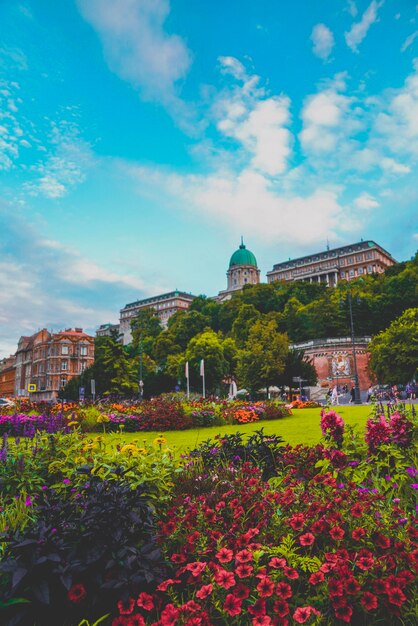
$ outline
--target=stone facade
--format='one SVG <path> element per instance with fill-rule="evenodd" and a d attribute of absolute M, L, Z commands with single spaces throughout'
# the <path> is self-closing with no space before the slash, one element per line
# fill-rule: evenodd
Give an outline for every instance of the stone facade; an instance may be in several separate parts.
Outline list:
<path fill-rule="evenodd" d="M 15 381 L 16 371 L 16 359 L 15 355 L 11 355 L 7 357 L 0 361 L 0 397 L 6 397 L 6 398 L 14 396 Z"/>
<path fill-rule="evenodd" d="M 60 390 L 69 381 L 94 363 L 94 338 L 86 333 L 80 328 L 71 328 L 55 333 L 50 333 L 47 329 L 43 329 L 29 337 L 21 337 L 16 354 L 16 375 L 14 396 L 30 396 L 33 401 L 45 400 L 52 401 L 57 399 Z M 28 384 L 36 384 L 36 392 L 28 393 Z"/>
<path fill-rule="evenodd" d="M 350 390 L 354 383 L 354 361 L 351 337 L 344 338 L 331 338 L 314 340 L 293 344 L 292 348 L 304 351 L 305 356 L 312 362 L 316 370 L 318 378 L 318 385 L 325 387 L 342 386 L 346 385 Z M 364 391 L 368 389 L 372 382 L 368 368 L 369 356 L 368 347 L 371 337 L 360 337 L 355 339 L 355 346 L 357 370 L 360 390 Z"/>
<path fill-rule="evenodd" d="M 186 311 L 195 297 L 194 295 L 176 290 L 172 292 L 137 301 L 126 305 L 120 312 L 120 322 L 119 327 L 120 333 L 123 337 L 123 344 L 126 345 L 132 342 L 131 325 L 132 319 L 137 315 L 140 310 L 148 308 L 153 308 L 156 312 L 161 321 L 162 326 L 166 327 L 169 318 L 176 312 L 180 310 Z"/>
<path fill-rule="evenodd" d="M 311 255 L 294 259 L 274 265 L 273 270 L 267 273 L 267 279 L 269 283 L 279 280 L 292 281 L 303 281 L 324 283 L 332 287 L 336 285 L 339 280 L 351 280 L 367 274 L 383 273 L 389 267 L 397 263 L 392 256 L 380 246 L 373 241 L 362 241 L 357 243 L 331 249 Z"/>

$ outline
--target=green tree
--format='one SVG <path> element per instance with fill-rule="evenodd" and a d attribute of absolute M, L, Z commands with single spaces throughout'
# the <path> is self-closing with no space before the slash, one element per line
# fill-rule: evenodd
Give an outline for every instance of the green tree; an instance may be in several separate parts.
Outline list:
<path fill-rule="evenodd" d="M 256 320 L 260 319 L 261 315 L 253 304 L 243 304 L 240 308 L 237 316 L 232 326 L 232 335 L 235 340 L 238 347 L 243 348 L 248 338 L 250 329 Z"/>
<path fill-rule="evenodd" d="M 418 362 L 418 308 L 409 308 L 403 314 L 392 322 L 387 329 L 381 332 L 373 338 L 369 346 L 370 356 L 369 367 L 380 383 L 399 383 L 404 384 L 416 377 Z"/>
<path fill-rule="evenodd" d="M 288 339 L 286 334 L 278 332 L 277 326 L 273 320 L 268 320 L 260 319 L 254 323 L 250 330 L 248 339 L 244 349 L 239 353 L 237 373 L 240 384 L 254 393 L 262 387 L 266 387 L 267 395 L 269 387 L 278 383 L 280 376 L 284 370 L 286 357 L 288 350 Z"/>
<path fill-rule="evenodd" d="M 196 390 L 200 390 L 201 386 L 200 367 L 201 360 L 204 359 L 205 367 L 205 377 L 206 387 L 209 393 L 214 393 L 220 390 L 223 378 L 229 373 L 230 362 L 227 361 L 227 356 L 231 357 L 231 343 L 226 344 L 227 354 L 225 354 L 225 347 L 220 336 L 212 330 L 208 330 L 195 337 L 190 341 L 185 354 L 185 361 L 189 361 L 189 367 L 190 383 Z"/>
<path fill-rule="evenodd" d="M 306 386 L 315 385 L 317 381 L 317 374 L 315 368 L 305 355 L 303 350 L 290 349 L 286 355 L 284 371 L 280 376 L 278 381 L 280 386 L 286 386 L 290 389 L 299 387 L 298 383 L 294 382 L 294 378 L 298 377 L 302 378 L 303 382 L 302 386 Z"/>

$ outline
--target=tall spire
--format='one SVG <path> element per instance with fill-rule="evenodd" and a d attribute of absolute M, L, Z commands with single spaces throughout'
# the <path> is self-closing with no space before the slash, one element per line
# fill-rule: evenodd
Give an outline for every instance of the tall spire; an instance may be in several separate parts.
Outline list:
<path fill-rule="evenodd" d="M 240 249 L 245 249 L 245 246 L 243 242 L 243 237 L 241 234 L 241 240 Z"/>

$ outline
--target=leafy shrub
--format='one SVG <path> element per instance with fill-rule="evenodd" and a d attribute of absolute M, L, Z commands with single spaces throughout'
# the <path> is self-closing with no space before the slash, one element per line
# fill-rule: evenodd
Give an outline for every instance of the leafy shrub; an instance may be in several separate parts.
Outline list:
<path fill-rule="evenodd" d="M 11 605 L 2 619 L 2 624 L 68 624 L 72 626 L 81 617 L 94 615 L 112 608 L 117 599 L 158 584 L 166 573 L 159 548 L 155 543 L 153 513 L 140 488 L 133 490 L 126 480 L 104 481 L 89 476 L 88 468 L 80 468 L 87 481 L 83 487 L 75 490 L 68 485 L 66 491 L 59 493 L 52 489 L 45 489 L 37 499 L 36 520 L 21 531 L 6 533 L 7 549 L 0 570 L 9 583 L 2 593 L 2 600 L 8 602 L 17 595 L 29 603 Z"/>

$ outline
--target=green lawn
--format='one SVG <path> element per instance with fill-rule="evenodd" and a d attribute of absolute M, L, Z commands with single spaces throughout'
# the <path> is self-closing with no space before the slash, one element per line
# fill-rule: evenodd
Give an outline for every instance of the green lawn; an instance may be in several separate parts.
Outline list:
<path fill-rule="evenodd" d="M 168 431 L 164 433 L 168 446 L 179 453 L 183 453 L 196 447 L 200 442 L 213 438 L 218 434 L 230 434 L 236 432 L 250 434 L 263 427 L 265 434 L 275 434 L 280 436 L 287 442 L 293 445 L 300 444 L 316 444 L 321 440 L 320 419 L 320 408 L 314 409 L 294 409 L 292 415 L 279 420 L 269 421 L 262 421 L 254 424 L 218 426 L 181 431 Z M 334 407 L 347 424 L 357 427 L 358 432 L 362 433 L 371 410 L 370 406 L 350 406 Z M 116 443 L 137 441 L 140 446 L 145 441 L 151 444 L 159 432 L 142 432 L 140 433 L 124 433 L 120 435 L 106 435 L 106 439 Z"/>

